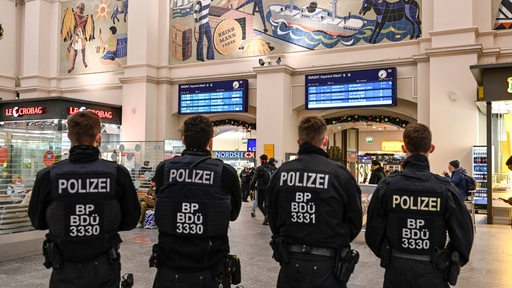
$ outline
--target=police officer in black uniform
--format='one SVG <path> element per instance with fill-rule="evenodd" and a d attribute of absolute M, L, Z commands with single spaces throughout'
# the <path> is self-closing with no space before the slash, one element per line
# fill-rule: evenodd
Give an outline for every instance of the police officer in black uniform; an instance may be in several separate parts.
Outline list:
<path fill-rule="evenodd" d="M 369 247 L 375 255 L 381 259 L 381 266 L 386 268 L 383 288 L 397 288 L 448 287 L 448 283 L 455 285 L 460 267 L 468 262 L 474 236 L 472 220 L 465 205 L 459 196 L 457 188 L 446 178 L 430 172 L 428 156 L 436 149 L 432 142 L 432 135 L 428 126 L 418 123 L 408 124 L 403 134 L 404 144 L 402 148 L 407 157 L 403 164 L 403 171 L 389 176 L 379 184 L 374 192 L 369 206 L 365 237 Z M 450 239 L 447 244 L 447 233 Z"/>
<path fill-rule="evenodd" d="M 153 286 L 157 288 L 168 287 L 230 287 L 230 275 L 241 271 L 233 263 L 236 257 L 227 255 L 230 251 L 227 233 L 229 222 L 237 219 L 241 208 L 241 192 L 237 173 L 235 169 L 219 159 L 211 159 L 213 127 L 209 119 L 201 115 L 188 118 L 184 123 L 182 141 L 186 147 L 181 156 L 163 161 L 157 166 L 154 180 L 156 184 L 156 196 L 155 219 L 159 230 L 158 243 L 154 247 L 150 265 L 158 267 Z M 233 285 L 240 281 L 233 279 Z"/>
<path fill-rule="evenodd" d="M 327 126 L 324 120 L 316 116 L 302 118 L 298 128 L 299 144 L 298 158 L 282 164 L 272 177 L 267 192 L 269 223 L 273 235 L 271 245 L 274 251 L 274 258 L 280 262 L 281 268 L 278 278 L 277 287 L 345 287 L 349 276 L 341 277 L 335 273 L 336 266 L 341 263 L 337 259 L 342 251 L 351 253 L 348 245 L 358 234 L 362 227 L 361 192 L 354 178 L 345 167 L 339 163 L 329 160 L 326 151 L 328 143 Z"/>
<path fill-rule="evenodd" d="M 118 232 L 133 229 L 137 224 L 140 212 L 140 208 L 135 188 L 127 169 L 113 162 L 99 159 L 100 153 L 98 147 L 101 141 L 101 126 L 99 117 L 91 111 L 81 111 L 70 116 L 67 121 L 68 129 L 68 137 L 73 145 L 70 150 L 69 158 L 42 170 L 37 173 L 29 206 L 28 213 L 34 228 L 41 230 L 49 229 L 43 248 L 46 268 L 53 267 L 49 287 L 79 287 L 119 287 L 121 264 L 118 250 L 121 240 Z"/>

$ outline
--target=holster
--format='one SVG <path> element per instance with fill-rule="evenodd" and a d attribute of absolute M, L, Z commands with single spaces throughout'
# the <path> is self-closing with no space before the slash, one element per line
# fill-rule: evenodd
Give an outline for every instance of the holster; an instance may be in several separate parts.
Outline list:
<path fill-rule="evenodd" d="M 441 249 L 436 247 L 434 250 L 432 260 L 435 267 L 441 271 L 442 271 L 444 279 L 451 285 L 456 285 L 458 276 L 460 272 L 461 263 L 460 262 L 460 254 L 456 251 L 448 249 Z"/>
<path fill-rule="evenodd" d="M 241 283 L 241 268 L 240 259 L 235 255 L 228 254 L 226 257 L 225 267 L 225 271 L 226 275 L 229 275 L 231 279 L 231 284 L 237 284 Z"/>
<path fill-rule="evenodd" d="M 149 259 L 149 267 L 154 267 L 159 268 L 161 263 L 158 261 L 159 251 L 159 246 L 158 244 L 154 244 L 152 248 L 152 253 Z"/>
<path fill-rule="evenodd" d="M 45 260 L 43 264 L 47 269 L 54 267 L 53 268 L 53 269 L 57 269 L 61 268 L 62 264 L 62 257 L 60 251 L 57 246 L 55 242 L 50 239 L 46 238 L 43 242 L 43 247 L 42 247 Z"/>
<path fill-rule="evenodd" d="M 386 268 L 389 265 L 391 257 L 391 246 L 390 246 L 388 241 L 386 240 L 385 239 L 381 247 L 379 255 L 380 259 L 380 265 L 382 268 Z"/>
<path fill-rule="evenodd" d="M 112 245 L 112 249 L 111 247 L 108 251 L 108 258 L 110 262 L 115 263 L 119 263 L 120 261 L 120 254 L 119 252 L 120 244 L 122 241 L 119 235 L 118 234 Z"/>
<path fill-rule="evenodd" d="M 359 255 L 358 251 L 354 250 L 349 246 L 348 246 L 338 251 L 335 264 L 335 274 L 336 278 L 346 284 L 348 282 L 351 275 L 352 274 L 359 259 Z"/>
<path fill-rule="evenodd" d="M 281 264 L 285 264 L 288 263 L 289 259 L 288 250 L 287 252 L 286 242 L 281 238 L 276 238 L 272 237 L 272 239 L 269 243 L 273 251 L 273 255 L 272 256 L 275 260 Z"/>

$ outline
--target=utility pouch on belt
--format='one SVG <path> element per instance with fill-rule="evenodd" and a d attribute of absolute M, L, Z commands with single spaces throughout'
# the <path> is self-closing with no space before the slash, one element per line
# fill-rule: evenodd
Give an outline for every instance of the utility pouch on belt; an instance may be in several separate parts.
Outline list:
<path fill-rule="evenodd" d="M 460 260 L 460 256 L 458 252 L 447 249 L 440 249 L 436 247 L 434 250 L 432 259 L 435 267 L 442 271 L 445 280 L 451 285 L 456 285 L 457 279 L 460 272 L 460 266 L 461 268 Z"/>
<path fill-rule="evenodd" d="M 241 283 L 241 268 L 240 259 L 235 255 L 227 254 L 226 259 L 225 271 L 227 275 L 230 275 L 231 280 L 231 284 L 237 284 Z"/>
<path fill-rule="evenodd" d="M 379 255 L 380 257 L 380 265 L 382 268 L 386 268 L 389 264 L 391 257 L 391 247 L 388 242 L 386 239 L 381 247 Z"/>
<path fill-rule="evenodd" d="M 127 273 L 122 276 L 121 287 L 122 288 L 129 288 L 133 287 L 134 281 L 133 274 L 131 273 Z"/>
<path fill-rule="evenodd" d="M 62 259 L 59 251 L 56 245 L 53 241 L 49 239 L 45 239 L 43 242 L 43 253 L 45 260 L 43 264 L 47 269 L 51 268 L 58 269 L 61 267 L 62 263 Z"/>
<path fill-rule="evenodd" d="M 158 252 L 159 248 L 158 244 L 154 244 L 152 248 L 152 253 L 149 259 L 149 267 L 160 267 L 159 264 L 160 264 L 158 260 Z"/>
<path fill-rule="evenodd" d="M 359 255 L 358 251 L 351 249 L 350 246 L 344 248 L 337 253 L 335 268 L 335 274 L 336 278 L 346 284 L 348 282 L 351 275 L 352 274 L 359 259 Z"/>
<path fill-rule="evenodd" d="M 273 251 L 273 255 L 272 257 L 278 262 L 282 264 L 286 264 L 289 260 L 288 253 L 285 241 L 280 238 L 276 238 L 278 239 L 272 239 L 269 243 Z"/>

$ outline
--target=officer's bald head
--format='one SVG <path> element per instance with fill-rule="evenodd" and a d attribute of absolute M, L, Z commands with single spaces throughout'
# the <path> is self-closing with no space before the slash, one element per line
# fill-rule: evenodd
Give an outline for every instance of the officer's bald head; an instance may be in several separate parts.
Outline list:
<path fill-rule="evenodd" d="M 95 142 L 101 141 L 101 124 L 100 119 L 97 114 L 90 111 L 80 111 L 75 113 L 68 117 L 67 121 L 68 131 L 68 137 L 73 145 L 87 145 L 96 146 L 100 144 Z"/>
<path fill-rule="evenodd" d="M 403 137 L 404 145 L 406 149 L 409 154 L 427 154 L 433 151 L 432 139 L 432 135 L 431 131 L 428 126 L 420 123 L 412 123 L 407 125 L 403 133 Z"/>

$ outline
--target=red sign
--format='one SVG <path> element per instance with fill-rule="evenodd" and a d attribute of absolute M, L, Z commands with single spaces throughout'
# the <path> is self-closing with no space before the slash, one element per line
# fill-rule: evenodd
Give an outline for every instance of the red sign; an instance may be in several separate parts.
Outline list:
<path fill-rule="evenodd" d="M 54 164 L 55 156 L 53 152 L 49 150 L 47 150 L 44 154 L 44 158 L 43 160 L 44 164 L 48 167 Z"/>
<path fill-rule="evenodd" d="M 112 119 L 113 115 L 113 113 L 112 111 L 108 111 L 96 109 L 89 109 L 85 107 L 68 107 L 68 115 L 71 115 L 77 112 L 86 110 L 89 111 L 96 113 L 99 117 L 99 118 L 103 118 Z"/>
<path fill-rule="evenodd" d="M 40 115 L 45 113 L 45 111 L 44 107 L 39 106 L 37 107 L 21 107 L 7 108 L 4 115 L 9 116 L 20 117 L 24 115 Z"/>
<path fill-rule="evenodd" d="M 8 158 L 8 147 L 4 146 L 0 146 L 0 163 L 2 164 L 7 162 Z"/>

